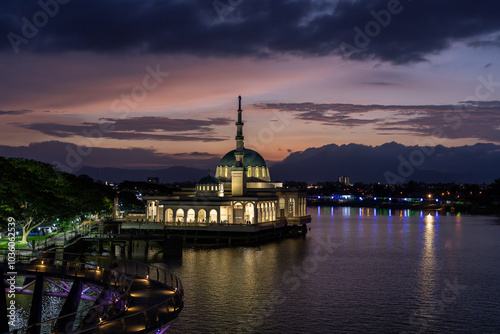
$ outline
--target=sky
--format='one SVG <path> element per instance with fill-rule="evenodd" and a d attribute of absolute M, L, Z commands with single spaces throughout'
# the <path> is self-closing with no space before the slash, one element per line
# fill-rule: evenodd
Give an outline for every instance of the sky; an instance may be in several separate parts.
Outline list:
<path fill-rule="evenodd" d="M 245 146 L 257 150 L 269 161 L 280 161 L 291 153 L 328 144 L 347 144 L 380 145 L 392 141 L 406 145 L 441 145 L 449 147 L 487 143 L 500 144 L 500 2 L 494 0 L 472 1 L 442 0 L 366 0 L 295 0 L 104 0 L 7 0 L 0 3 L 0 155 L 29 157 L 57 164 L 62 170 L 74 172 L 84 165 L 141 168 L 154 168 L 178 165 L 214 168 L 219 158 L 235 147 L 234 136 L 239 94 L 242 98 Z"/>

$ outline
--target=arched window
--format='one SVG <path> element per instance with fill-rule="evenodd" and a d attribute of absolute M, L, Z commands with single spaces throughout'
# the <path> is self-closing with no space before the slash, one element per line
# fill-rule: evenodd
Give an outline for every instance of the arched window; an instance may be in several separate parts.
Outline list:
<path fill-rule="evenodd" d="M 182 209 L 178 209 L 176 212 L 176 214 L 175 221 L 180 223 L 184 222 L 184 210 Z"/>
<path fill-rule="evenodd" d="M 245 206 L 244 221 L 245 219 L 244 223 L 251 224 L 255 223 L 254 214 L 255 214 L 254 205 L 253 203 L 247 203 Z"/>
<path fill-rule="evenodd" d="M 256 175 L 254 176 L 259 177 L 259 168 L 257 167 L 256 166 L 255 171 Z"/>
<path fill-rule="evenodd" d="M 198 212 L 198 223 L 206 223 L 206 211 L 204 209 L 200 209 Z"/>
<path fill-rule="evenodd" d="M 189 209 L 187 212 L 187 217 L 186 221 L 189 223 L 191 223 L 195 222 L 195 213 L 194 209 Z"/>
<path fill-rule="evenodd" d="M 218 222 L 217 217 L 217 211 L 214 209 L 213 208 L 210 212 L 210 223 L 216 223 Z"/>

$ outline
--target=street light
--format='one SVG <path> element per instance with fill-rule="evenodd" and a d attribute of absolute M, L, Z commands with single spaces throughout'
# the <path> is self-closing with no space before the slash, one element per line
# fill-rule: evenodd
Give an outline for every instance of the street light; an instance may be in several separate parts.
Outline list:
<path fill-rule="evenodd" d="M 40 231 L 40 227 L 38 227 L 38 233 L 39 239 L 38 237 L 39 240 L 39 244 L 40 242 L 41 235 Z"/>

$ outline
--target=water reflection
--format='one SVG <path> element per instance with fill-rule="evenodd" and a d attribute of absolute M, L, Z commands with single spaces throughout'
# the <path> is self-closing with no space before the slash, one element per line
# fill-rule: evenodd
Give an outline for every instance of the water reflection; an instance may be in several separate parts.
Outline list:
<path fill-rule="evenodd" d="M 479 332 L 498 332 L 500 319 L 493 310 L 498 310 L 498 302 L 490 302 L 500 294 L 500 290 L 495 283 L 500 274 L 497 252 L 491 252 L 498 244 L 498 234 L 492 233 L 490 225 L 476 223 L 477 218 L 448 216 L 440 212 L 422 210 L 336 207 L 308 208 L 313 217 L 311 231 L 303 238 L 281 240 L 256 247 L 239 247 L 197 250 L 185 248 L 180 266 L 169 260 L 162 265 L 178 274 L 185 286 L 185 307 L 178 322 L 171 327 L 172 333 L 226 333 L 243 332 L 266 333 L 329 333 L 333 332 L 352 333 L 369 332 L 390 333 L 413 332 L 474 332 L 481 306 L 486 304 Z M 459 296 L 440 313 L 435 308 L 442 295 L 445 278 L 452 282 L 457 275 L 460 283 L 471 287 L 470 304 Z M 327 241 L 336 245 L 329 254 L 323 249 L 320 255 L 328 254 L 322 261 L 318 260 L 317 246 Z M 412 326 L 413 319 L 421 325 L 425 319 L 427 326 Z M 279 304 L 272 296 L 273 291 L 279 293 Z M 138 260 L 145 254 L 138 251 Z M 477 308 L 470 311 L 469 304 Z M 475 289 L 483 285 L 485 290 Z M 486 261 L 483 267 L 477 264 Z M 497 328 L 487 327 L 491 323 Z M 465 275 L 472 272 L 478 275 Z"/>
<path fill-rule="evenodd" d="M 421 210 L 403 209 L 379 208 L 357 207 L 350 207 L 346 206 L 340 207 L 326 207 L 316 206 L 317 217 L 321 217 L 322 215 L 327 214 L 331 217 L 335 217 L 337 215 L 345 217 L 355 216 L 360 217 L 375 217 L 379 216 L 398 217 L 412 217 L 414 216 L 422 218 L 426 217 L 429 214 L 437 219 L 444 214 L 437 210 Z M 451 215 L 448 211 L 446 215 Z M 456 216 L 460 216 L 459 212 Z"/>
<path fill-rule="evenodd" d="M 428 214 L 423 221 L 424 228 L 423 235 L 423 245 L 420 265 L 418 275 L 419 293 L 418 295 L 420 300 L 423 305 L 431 305 L 435 297 L 437 285 L 438 283 L 436 277 L 436 259 L 435 242 L 436 237 L 435 228 L 436 220 L 434 216 Z M 432 310 L 431 306 L 423 309 L 426 310 Z M 434 314 L 423 314 L 429 317 Z"/>

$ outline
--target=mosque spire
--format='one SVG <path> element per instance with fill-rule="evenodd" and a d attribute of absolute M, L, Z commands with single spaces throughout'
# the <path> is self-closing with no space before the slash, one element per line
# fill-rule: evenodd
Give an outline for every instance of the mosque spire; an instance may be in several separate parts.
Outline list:
<path fill-rule="evenodd" d="M 241 107 L 241 96 L 238 97 L 239 102 L 238 117 L 238 122 L 240 123 L 242 122 L 241 115 L 242 110 Z"/>
<path fill-rule="evenodd" d="M 238 105 L 239 107 L 237 111 L 238 113 L 238 119 L 236 123 L 237 131 L 235 139 L 236 141 L 236 150 L 235 154 L 236 162 L 236 167 L 243 167 L 244 147 L 244 143 L 243 128 L 244 124 L 242 120 L 241 97 L 240 95 L 238 98 Z"/>

